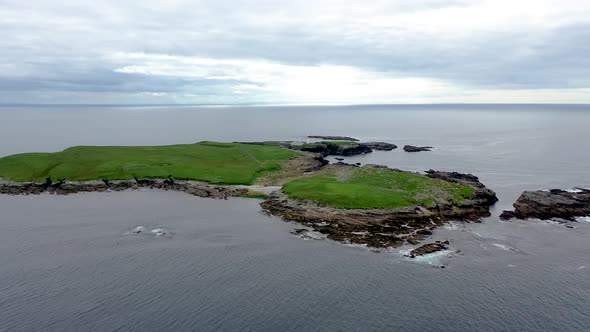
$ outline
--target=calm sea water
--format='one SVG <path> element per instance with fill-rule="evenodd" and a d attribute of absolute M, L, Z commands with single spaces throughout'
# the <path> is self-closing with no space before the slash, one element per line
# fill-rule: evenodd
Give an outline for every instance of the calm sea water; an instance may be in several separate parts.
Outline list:
<path fill-rule="evenodd" d="M 269 107 L 202 108 L 194 107 L 0 107 L 0 156 L 31 151 L 57 151 L 73 145 L 137 145 L 187 143 L 203 140 L 232 141 L 289 139 L 302 141 L 309 134 L 351 135 L 366 140 L 381 140 L 393 143 L 436 146 L 433 152 L 411 154 L 398 150 L 348 158 L 354 162 L 383 164 L 409 170 L 443 169 L 474 173 L 501 198 L 491 217 L 479 224 L 458 224 L 437 230 L 434 239 L 450 239 L 455 254 L 414 263 L 402 257 L 403 248 L 377 253 L 328 241 L 301 240 L 288 232 L 298 226 L 261 214 L 256 199 L 207 200 L 180 193 L 152 191 L 80 194 L 63 197 L 48 195 L 20 197 L 0 196 L 0 330 L 107 331 L 215 330 L 308 331 L 340 330 L 477 331 L 590 331 L 590 224 L 579 223 L 575 228 L 535 221 L 503 223 L 496 216 L 511 205 L 524 189 L 590 187 L 590 106 L 553 106 L 446 105 L 442 106 Z M 167 236 L 127 234 L 138 225 L 167 229 Z"/>

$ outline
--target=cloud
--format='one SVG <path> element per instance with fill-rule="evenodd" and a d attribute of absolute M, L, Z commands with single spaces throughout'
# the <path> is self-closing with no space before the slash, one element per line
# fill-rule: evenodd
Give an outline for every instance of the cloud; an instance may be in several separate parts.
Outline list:
<path fill-rule="evenodd" d="M 590 18 L 590 2 L 583 0 L 518 0 L 472 0 L 388 1 L 316 0 L 311 7 L 308 1 L 243 0 L 238 3 L 229 0 L 105 1 L 98 2 L 66 0 L 61 2 L 0 0 L 0 102 L 96 102 L 134 103 L 153 102 L 224 103 L 368 103 L 488 101 L 493 97 L 496 102 L 523 101 L 590 102 L 585 89 L 590 88 Z"/>
<path fill-rule="evenodd" d="M 199 58 L 191 57 L 132 53 L 134 54 L 118 54 L 114 57 L 119 61 L 130 62 L 135 64 L 117 68 L 114 72 L 155 77 L 181 77 L 193 80 L 215 82 L 235 94 L 240 94 L 242 99 L 248 97 L 251 102 L 261 99 L 275 103 L 283 102 L 292 103 L 355 103 L 371 101 L 381 103 L 394 99 L 405 102 L 426 102 L 424 96 L 442 94 L 447 88 L 446 84 L 432 79 L 405 77 L 396 77 L 378 72 L 365 70 L 350 66 L 334 65 L 289 65 L 263 60 L 223 59 Z"/>

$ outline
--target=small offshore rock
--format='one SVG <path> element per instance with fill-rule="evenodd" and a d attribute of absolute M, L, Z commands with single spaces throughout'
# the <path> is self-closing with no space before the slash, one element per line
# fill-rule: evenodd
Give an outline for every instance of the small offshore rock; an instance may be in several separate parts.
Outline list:
<path fill-rule="evenodd" d="M 423 256 L 429 254 L 445 250 L 449 249 L 448 248 L 448 241 L 442 242 L 438 241 L 434 243 L 429 243 L 412 250 L 407 256 L 406 254 L 407 257 L 414 258 L 419 256 Z"/>
<path fill-rule="evenodd" d="M 389 143 L 383 142 L 367 142 L 361 144 L 365 145 L 374 150 L 386 151 L 390 151 L 396 149 L 397 147 L 397 145 Z"/>
<path fill-rule="evenodd" d="M 504 221 L 510 220 L 516 218 L 514 211 L 510 211 L 506 210 L 502 212 L 499 217 L 500 217 L 501 220 L 506 220 Z"/>
<path fill-rule="evenodd" d="M 403 148 L 404 151 L 409 152 L 415 152 L 430 151 L 434 147 L 426 146 L 419 146 L 405 145 Z"/>

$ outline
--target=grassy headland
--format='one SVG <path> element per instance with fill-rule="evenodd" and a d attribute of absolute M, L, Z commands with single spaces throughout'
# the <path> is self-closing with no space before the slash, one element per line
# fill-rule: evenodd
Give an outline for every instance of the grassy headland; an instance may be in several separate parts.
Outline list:
<path fill-rule="evenodd" d="M 303 156 L 304 152 L 287 149 L 281 144 L 274 143 L 254 144 L 201 142 L 194 144 L 159 146 L 78 146 L 54 153 L 27 153 L 0 158 L 0 179 L 21 182 L 43 182 L 47 177 L 55 182 L 60 180 L 77 181 L 102 180 L 165 179 L 170 177 L 175 179 L 204 181 L 212 184 L 247 185 L 255 183 L 274 184 L 285 183 L 282 190 L 291 198 L 309 200 L 338 208 L 397 208 L 409 206 L 431 207 L 437 204 L 447 205 L 459 203 L 475 194 L 475 189 L 467 185 L 449 182 L 411 173 L 371 167 L 335 167 L 320 170 L 308 176 L 304 176 L 305 162 L 293 157 Z M 327 142 L 329 147 L 347 146 L 352 142 Z M 264 196 L 256 193 L 249 196 L 260 198 Z M 322 142 L 309 144 L 327 144 Z"/>
<path fill-rule="evenodd" d="M 448 182 L 410 173 L 377 168 L 363 167 L 331 172 L 324 174 L 297 179 L 286 184 L 282 189 L 290 198 L 310 200 L 338 208 L 396 208 L 421 205 L 429 208 L 437 203 L 459 203 L 467 198 L 471 198 L 475 193 L 475 189 L 466 185 Z"/>
<path fill-rule="evenodd" d="M 19 181 L 42 181 L 46 179 L 78 181 L 107 179 L 112 180 L 126 180 L 135 178 L 166 178 L 170 176 L 175 178 L 205 181 L 215 184 L 251 184 L 260 176 L 280 169 L 283 162 L 302 153 L 275 146 L 228 143 L 201 142 L 194 144 L 159 146 L 83 146 L 73 147 L 57 153 L 27 153 L 0 158 L 0 179 Z"/>

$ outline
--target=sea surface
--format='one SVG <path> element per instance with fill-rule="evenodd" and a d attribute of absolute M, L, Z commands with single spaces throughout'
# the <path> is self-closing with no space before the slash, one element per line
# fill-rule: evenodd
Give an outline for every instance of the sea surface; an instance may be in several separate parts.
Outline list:
<path fill-rule="evenodd" d="M 304 240 L 289 233 L 298 225 L 262 214 L 256 199 L 211 200 L 182 193 L 145 190 L 110 193 L 85 193 L 67 196 L 0 196 L 0 331 L 439 331 L 590 331 L 590 223 L 576 223 L 572 229 L 559 224 L 537 221 L 500 222 L 498 215 L 510 207 L 523 190 L 555 188 L 590 187 L 590 105 L 400 105 L 396 106 L 267 107 L 108 107 L 88 106 L 0 107 L 0 156 L 18 153 L 58 151 L 73 145 L 160 145 L 203 141 L 306 140 L 306 135 L 349 135 L 368 141 L 434 146 L 433 152 L 405 153 L 400 149 L 347 158 L 347 162 L 375 163 L 413 171 L 433 169 L 473 173 L 498 194 L 500 200 L 483 223 L 453 223 L 436 231 L 433 240 L 451 240 L 451 251 L 415 262 L 402 256 L 409 246 L 375 253 L 358 246 L 349 246 L 326 240 Z M 140 225 L 146 230 L 139 235 L 131 232 Z"/>

